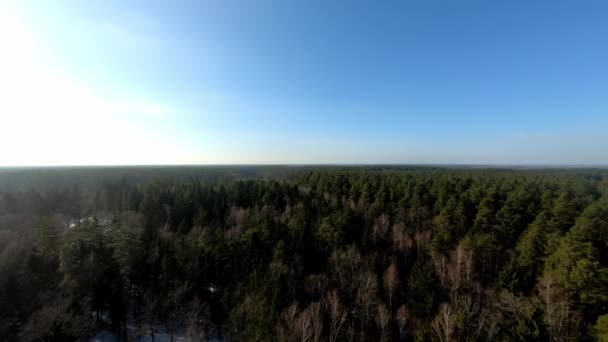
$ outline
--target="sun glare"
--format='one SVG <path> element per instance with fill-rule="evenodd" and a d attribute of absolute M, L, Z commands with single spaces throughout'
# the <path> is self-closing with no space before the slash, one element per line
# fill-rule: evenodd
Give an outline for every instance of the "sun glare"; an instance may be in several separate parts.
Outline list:
<path fill-rule="evenodd" d="M 143 101 L 129 101 L 109 99 L 100 96 L 91 88 L 72 79 L 69 74 L 54 66 L 50 53 L 23 19 L 15 10 L 5 5 L 0 12 L 0 40 L 3 44 L 0 60 L 0 110 L 1 128 L 0 143 L 3 147 L 0 156 L 0 165 L 60 165 L 83 164 L 148 164 L 155 163 L 169 155 L 185 161 L 192 157 L 183 152 L 181 148 L 163 141 L 138 125 L 130 116 L 137 115 L 159 120 L 168 115 L 169 110 L 160 105 Z"/>

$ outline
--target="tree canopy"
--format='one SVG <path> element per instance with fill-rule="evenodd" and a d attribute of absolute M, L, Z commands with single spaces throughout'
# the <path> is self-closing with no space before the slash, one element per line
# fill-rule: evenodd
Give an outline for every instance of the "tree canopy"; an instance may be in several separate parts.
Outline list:
<path fill-rule="evenodd" d="M 391 167 L 271 167 L 258 169 L 147 169 L 141 175 L 131 169 L 30 170 L 0 171 L 0 340 L 80 340 L 106 328 L 123 340 L 156 335 L 155 327 L 163 327 L 171 336 L 182 335 L 191 340 L 204 340 L 212 336 L 237 341 L 299 340 L 304 341 L 374 340 L 385 341 L 515 341 L 526 340 L 549 341 L 608 340 L 608 170 L 530 170 Z"/>

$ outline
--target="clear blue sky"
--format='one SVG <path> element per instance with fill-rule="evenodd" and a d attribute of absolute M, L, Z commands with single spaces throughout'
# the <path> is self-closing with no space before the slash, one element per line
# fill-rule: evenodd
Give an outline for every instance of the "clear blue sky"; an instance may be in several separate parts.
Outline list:
<path fill-rule="evenodd" d="M 608 1 L 309 1 L 27 1 L 14 0 L 0 4 L 0 27 L 4 53 L 0 60 L 0 72 L 7 76 L 0 83 L 0 113 L 5 131 L 0 140 L 11 152 L 0 153 L 0 165 L 74 164 L 275 163 L 414 163 L 517 164 L 608 164 Z"/>

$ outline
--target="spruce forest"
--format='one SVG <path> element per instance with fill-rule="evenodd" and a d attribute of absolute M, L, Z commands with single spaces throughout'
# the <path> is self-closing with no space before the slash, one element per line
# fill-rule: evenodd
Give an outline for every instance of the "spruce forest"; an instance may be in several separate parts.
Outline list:
<path fill-rule="evenodd" d="M 312 167 L 242 167 L 7 168 L 0 170 L 0 341 L 75 341 L 90 340 L 141 341 L 571 341 L 608 341 L 608 171 L 604 169 L 534 169 L 422 167 Z"/>

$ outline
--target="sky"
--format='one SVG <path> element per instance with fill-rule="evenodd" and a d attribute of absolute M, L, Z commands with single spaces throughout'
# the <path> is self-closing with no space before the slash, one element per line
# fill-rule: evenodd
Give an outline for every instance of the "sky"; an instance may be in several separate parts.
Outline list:
<path fill-rule="evenodd" d="M 186 1 L 0 0 L 0 165 L 245 164 L 457 164 L 608 165 L 608 1 L 504 1 L 470 0 L 334 1 L 300 0 Z"/>

